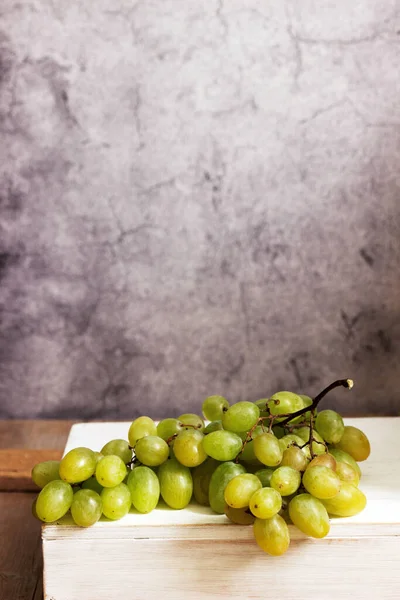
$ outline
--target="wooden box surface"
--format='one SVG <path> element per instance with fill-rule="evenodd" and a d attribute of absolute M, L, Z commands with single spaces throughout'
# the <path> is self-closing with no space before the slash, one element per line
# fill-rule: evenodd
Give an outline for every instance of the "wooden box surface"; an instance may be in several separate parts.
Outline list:
<path fill-rule="evenodd" d="M 367 494 L 367 508 L 354 518 L 332 519 L 330 535 L 322 540 L 309 539 L 291 526 L 292 541 L 288 553 L 281 557 L 270 557 L 260 550 L 253 539 L 252 528 L 231 524 L 224 515 L 213 514 L 211 510 L 194 504 L 179 512 L 162 507 L 145 516 L 133 511 L 120 521 L 113 522 L 104 520 L 87 529 L 77 528 L 68 516 L 56 524 L 42 526 L 45 600 L 111 600 L 119 598 L 126 600 L 168 600 L 257 599 L 274 598 L 281 600 L 390 599 L 400 600 L 400 418 L 347 419 L 345 423 L 360 427 L 370 438 L 372 450 L 370 458 L 360 465 L 364 474 L 359 487 Z M 95 423 L 73 425 L 65 451 L 78 446 L 87 446 L 99 451 L 106 441 L 116 438 L 127 438 L 129 423 Z"/>

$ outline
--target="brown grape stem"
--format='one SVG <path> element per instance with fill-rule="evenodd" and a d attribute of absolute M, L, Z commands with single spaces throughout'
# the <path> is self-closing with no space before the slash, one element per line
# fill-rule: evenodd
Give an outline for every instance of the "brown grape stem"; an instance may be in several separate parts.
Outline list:
<path fill-rule="evenodd" d="M 338 380 L 332 383 L 319 393 L 313 400 L 312 404 L 297 411 L 289 415 L 289 416 L 279 423 L 280 426 L 283 426 L 294 419 L 308 412 L 312 413 L 317 407 L 321 400 L 331 391 L 337 387 L 344 387 L 350 390 L 353 386 L 353 381 L 350 379 L 341 379 L 343 380 Z"/>

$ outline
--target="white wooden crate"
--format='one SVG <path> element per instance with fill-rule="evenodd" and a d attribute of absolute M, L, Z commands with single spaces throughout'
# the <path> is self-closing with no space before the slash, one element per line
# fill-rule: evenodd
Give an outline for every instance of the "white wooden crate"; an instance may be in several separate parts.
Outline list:
<path fill-rule="evenodd" d="M 389 599 L 400 600 L 400 417 L 389 418 L 346 419 L 346 423 L 360 427 L 370 438 L 372 450 L 370 458 L 361 465 L 363 476 L 359 487 L 367 494 L 368 506 L 360 515 L 345 519 L 333 519 L 329 536 L 322 540 L 309 539 L 291 526 L 292 541 L 288 552 L 283 557 L 270 557 L 260 550 L 253 539 L 252 528 L 231 524 L 224 515 L 213 514 L 211 510 L 194 504 L 180 511 L 158 508 L 146 516 L 132 512 L 120 521 L 99 521 L 95 526 L 85 529 L 75 527 L 68 516 L 56 524 L 44 525 L 42 531 L 44 562 L 45 600 L 111 600 L 119 598 L 126 600 L 209 600 L 223 598 L 247 600 L 262 600 L 275 597 L 279 600 Z M 65 451 L 84 445 L 98 451 L 110 439 L 127 437 L 129 423 L 87 423 L 72 426 Z"/>

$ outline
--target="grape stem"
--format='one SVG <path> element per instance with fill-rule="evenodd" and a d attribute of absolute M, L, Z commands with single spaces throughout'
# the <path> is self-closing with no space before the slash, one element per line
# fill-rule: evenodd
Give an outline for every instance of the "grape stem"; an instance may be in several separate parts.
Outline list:
<path fill-rule="evenodd" d="M 350 390 L 353 386 L 353 380 L 349 379 L 336 380 L 319 393 L 313 400 L 311 405 L 303 408 L 291 414 L 278 424 L 281 426 L 285 426 L 289 422 L 295 418 L 304 414 L 310 411 L 311 414 L 313 414 L 318 405 L 323 398 L 331 391 L 337 387 L 344 387 Z"/>

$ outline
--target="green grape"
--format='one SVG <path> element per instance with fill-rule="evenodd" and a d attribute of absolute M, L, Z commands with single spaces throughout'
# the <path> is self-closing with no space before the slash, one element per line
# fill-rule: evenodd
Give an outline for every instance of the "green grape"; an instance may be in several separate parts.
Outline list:
<path fill-rule="evenodd" d="M 272 432 L 278 440 L 279 439 L 283 438 L 286 434 L 286 430 L 282 426 L 278 425 L 274 425 L 272 428 Z"/>
<path fill-rule="evenodd" d="M 121 483 L 112 488 L 104 488 L 101 495 L 103 515 L 109 519 L 114 520 L 118 520 L 124 517 L 129 512 L 132 503 L 130 491 L 127 485 L 123 483 Z"/>
<path fill-rule="evenodd" d="M 334 446 L 337 448 L 347 453 L 359 462 L 366 460 L 370 454 L 370 443 L 366 435 L 358 428 L 351 426 L 345 426 L 343 434 L 339 442 Z"/>
<path fill-rule="evenodd" d="M 250 439 L 244 446 L 243 451 L 241 452 L 239 457 L 241 461 L 248 462 L 255 462 L 257 459 L 254 449 L 254 440 Z"/>
<path fill-rule="evenodd" d="M 68 452 L 62 459 L 59 466 L 59 474 L 61 479 L 72 484 L 84 481 L 93 475 L 95 471 L 97 459 L 95 453 L 88 448 L 82 447 L 78 447 Z"/>
<path fill-rule="evenodd" d="M 329 447 L 329 452 L 335 459 L 337 463 L 343 462 L 351 466 L 356 472 L 361 479 L 361 470 L 359 466 L 352 456 L 346 452 L 337 448 Z"/>
<path fill-rule="evenodd" d="M 236 476 L 228 482 L 224 492 L 224 498 L 226 503 L 233 508 L 241 508 L 248 507 L 251 498 L 255 491 L 262 488 L 261 482 L 257 476 L 249 473 L 244 473 Z"/>
<path fill-rule="evenodd" d="M 289 529 L 284 519 L 279 515 L 277 514 L 269 519 L 262 519 L 256 518 L 253 528 L 255 539 L 260 548 L 267 553 L 273 556 L 279 556 L 285 553 L 289 547 L 290 541 Z"/>
<path fill-rule="evenodd" d="M 205 425 L 203 419 L 199 415 L 192 413 L 186 413 L 179 416 L 178 418 L 181 423 L 181 428 L 187 426 L 187 429 L 196 429 L 203 432 Z"/>
<path fill-rule="evenodd" d="M 86 489 L 94 491 L 99 494 L 101 494 L 102 490 L 104 489 L 102 485 L 98 482 L 95 476 L 93 476 L 88 479 L 82 483 L 82 489 Z"/>
<path fill-rule="evenodd" d="M 142 438 L 148 436 L 153 436 L 157 434 L 157 427 L 154 421 L 150 417 L 146 416 L 141 416 L 134 420 L 131 424 L 128 433 L 128 437 L 129 443 L 133 448 L 137 441 Z"/>
<path fill-rule="evenodd" d="M 314 429 L 313 432 L 313 438 L 314 440 L 312 444 L 313 455 L 318 455 L 322 454 L 326 452 L 326 445 L 323 439 L 319 433 Z M 305 426 L 300 428 L 296 429 L 296 435 L 303 439 L 303 445 L 305 441 L 308 444 L 310 433 L 310 427 Z"/>
<path fill-rule="evenodd" d="M 135 446 L 135 455 L 140 462 L 149 467 L 158 466 L 165 462 L 168 458 L 169 454 L 169 447 L 165 440 L 164 440 L 158 436 L 153 435 L 149 435 L 138 440 Z"/>
<path fill-rule="evenodd" d="M 232 461 L 238 454 L 242 447 L 242 441 L 240 437 L 234 433 L 229 431 L 222 430 L 213 432 L 205 436 L 203 440 L 203 448 L 207 455 L 219 461 Z"/>
<path fill-rule="evenodd" d="M 36 503 L 36 512 L 39 519 L 44 522 L 53 522 L 58 520 L 66 514 L 70 508 L 73 500 L 73 491 L 71 485 L 65 481 L 57 480 L 53 480 L 46 484 L 38 495 Z"/>
<path fill-rule="evenodd" d="M 263 398 L 254 402 L 258 407 L 260 411 L 260 417 L 264 417 L 269 416 L 269 412 L 267 409 L 269 399 L 267 398 Z"/>
<path fill-rule="evenodd" d="M 37 513 L 36 507 L 37 501 L 37 497 L 36 497 L 33 502 L 32 505 L 32 515 L 35 519 L 40 520 L 40 519 Z"/>
<path fill-rule="evenodd" d="M 282 457 L 282 450 L 278 439 L 271 433 L 264 432 L 257 436 L 254 440 L 254 452 L 258 460 L 263 464 L 270 467 L 274 467 L 280 464 Z"/>
<path fill-rule="evenodd" d="M 108 455 L 115 455 L 120 457 L 123 461 L 126 464 L 130 462 L 132 458 L 132 450 L 129 445 L 127 441 L 122 439 L 113 439 L 103 446 L 99 460 L 101 459 L 101 455 L 105 456 Z"/>
<path fill-rule="evenodd" d="M 205 506 L 209 506 L 209 489 L 211 478 L 213 473 L 220 463 L 214 459 L 210 458 L 206 458 L 208 459 L 197 467 L 193 469 L 192 473 L 193 483 L 193 494 L 196 501 L 200 504 Z"/>
<path fill-rule="evenodd" d="M 181 432 L 182 430 L 181 422 L 177 419 L 173 418 L 166 418 L 158 423 L 157 428 L 156 434 L 164 440 L 166 441 Z"/>
<path fill-rule="evenodd" d="M 224 495 L 225 489 L 231 479 L 240 474 L 245 473 L 245 469 L 242 465 L 231 462 L 224 462 L 216 468 L 211 477 L 209 488 L 209 499 L 210 505 L 213 511 L 220 514 L 224 514 L 224 508 L 225 504 Z"/>
<path fill-rule="evenodd" d="M 344 424 L 343 419 L 340 414 L 332 410 L 322 410 L 317 416 L 315 422 L 315 427 L 318 432 L 327 443 L 335 444 L 339 442 L 344 432 Z"/>
<path fill-rule="evenodd" d="M 212 395 L 205 399 L 202 406 L 202 411 L 205 418 L 210 421 L 214 421 L 222 419 L 223 412 L 229 408 L 229 403 L 224 397 L 217 395 Z"/>
<path fill-rule="evenodd" d="M 127 485 L 130 491 L 132 503 L 135 509 L 141 513 L 149 513 L 157 506 L 160 495 L 160 486 L 158 478 L 151 468 L 144 466 L 139 466 L 132 469 L 128 476 Z"/>
<path fill-rule="evenodd" d="M 33 467 L 31 475 L 33 481 L 39 488 L 43 488 L 48 482 L 55 480 L 60 479 L 59 473 L 59 469 L 60 461 L 50 460 L 48 461 L 40 462 Z"/>
<path fill-rule="evenodd" d="M 330 515 L 341 517 L 347 517 L 356 515 L 365 508 L 367 501 L 365 496 L 362 491 L 352 484 L 345 482 L 341 482 L 340 491 L 334 498 L 322 501 L 326 509 Z"/>
<path fill-rule="evenodd" d="M 187 429 L 189 430 L 184 430 L 176 437 L 173 448 L 176 459 L 185 466 L 190 467 L 195 467 L 199 465 L 207 459 L 207 455 L 203 447 L 203 440 L 205 436 L 199 431 L 195 429 Z"/>
<path fill-rule="evenodd" d="M 101 485 L 105 488 L 112 488 L 123 482 L 124 478 L 126 477 L 127 471 L 125 463 L 119 456 L 108 455 L 105 456 L 97 463 L 95 475 L 98 482 Z"/>
<path fill-rule="evenodd" d="M 321 465 L 314 466 L 309 466 L 303 475 L 302 480 L 303 485 L 308 493 L 319 499 L 331 499 L 339 493 L 340 485 L 340 480 L 337 474 L 329 467 Z"/>
<path fill-rule="evenodd" d="M 296 446 L 301 448 L 304 444 L 304 440 L 302 438 L 295 434 L 288 434 L 279 439 L 279 445 L 282 451 L 282 452 L 292 446 Z M 303 451 L 304 453 L 304 448 Z"/>
<path fill-rule="evenodd" d="M 223 429 L 222 422 L 221 420 L 217 420 L 209 423 L 205 428 L 203 432 L 206 435 L 215 431 L 221 430 Z"/>
<path fill-rule="evenodd" d="M 277 415 L 290 414 L 296 412 L 304 407 L 304 402 L 300 396 L 292 392 L 286 391 L 282 391 L 274 394 L 268 401 L 268 406 L 269 410 L 272 415 Z M 276 421 L 279 422 L 279 419 Z"/>
<path fill-rule="evenodd" d="M 162 464 L 159 468 L 158 475 L 160 486 L 161 496 L 167 505 L 174 509 L 183 509 L 189 504 L 193 490 L 193 482 L 191 473 L 189 468 L 178 462 L 175 458 L 171 458 Z"/>
<path fill-rule="evenodd" d="M 103 454 L 97 451 L 94 452 L 96 460 L 96 465 L 97 463 L 103 456 Z"/>
<path fill-rule="evenodd" d="M 282 497 L 275 489 L 268 487 L 263 487 L 255 492 L 251 497 L 249 505 L 250 510 L 255 517 L 262 519 L 268 519 L 272 517 L 280 511 L 282 507 Z"/>
<path fill-rule="evenodd" d="M 238 508 L 233 508 L 227 504 L 225 504 L 225 509 L 224 511 L 226 515 L 233 523 L 241 525 L 251 525 L 254 523 L 255 519 L 254 515 L 250 511 L 248 507 Z"/>
<path fill-rule="evenodd" d="M 330 529 L 329 516 L 322 502 L 309 494 L 298 494 L 289 502 L 289 516 L 295 526 L 306 535 L 316 538 L 323 538 L 328 534 Z"/>
<path fill-rule="evenodd" d="M 270 483 L 271 487 L 275 489 L 283 496 L 288 496 L 296 492 L 300 485 L 301 481 L 301 476 L 299 471 L 287 466 L 283 466 L 276 468 L 271 477 Z"/>
<path fill-rule="evenodd" d="M 308 461 L 307 457 L 301 449 L 295 446 L 291 446 L 284 451 L 282 457 L 281 466 L 289 466 L 299 471 L 303 471 L 307 468 Z"/>
<path fill-rule="evenodd" d="M 317 466 L 324 466 L 336 471 L 337 467 L 337 463 L 334 457 L 328 452 L 325 453 L 317 456 L 312 459 L 308 466 L 310 467 Z"/>
<path fill-rule="evenodd" d="M 261 482 L 263 487 L 270 487 L 270 480 L 272 475 L 274 471 L 274 469 L 270 468 L 264 468 L 266 469 L 261 469 L 257 470 L 254 474 L 259 478 Z"/>
<path fill-rule="evenodd" d="M 337 464 L 336 473 L 341 481 L 346 481 L 344 482 L 350 483 L 358 487 L 359 482 L 359 478 L 358 474 L 355 469 L 348 464 L 344 462 L 338 462 Z"/>
<path fill-rule="evenodd" d="M 71 515 L 76 525 L 83 527 L 88 527 L 94 525 L 100 518 L 102 514 L 102 501 L 100 495 L 94 491 L 89 489 L 82 489 L 77 491 L 74 495 L 71 507 Z"/>
<path fill-rule="evenodd" d="M 260 410 L 257 405 L 251 402 L 243 401 L 244 402 L 239 402 L 229 407 L 227 411 L 223 413 L 222 422 L 224 429 L 236 433 L 250 430 L 257 422 L 260 415 Z"/>
<path fill-rule="evenodd" d="M 309 396 L 303 394 L 299 394 L 300 397 L 303 401 L 303 408 L 307 407 L 312 405 L 313 401 L 313 399 Z M 299 418 L 294 420 L 293 422 L 307 421 L 309 420 L 311 415 L 310 411 L 308 411 L 300 416 Z M 314 411 L 314 415 L 318 414 L 317 408 L 315 408 Z"/>

